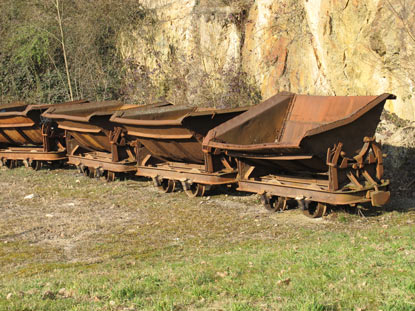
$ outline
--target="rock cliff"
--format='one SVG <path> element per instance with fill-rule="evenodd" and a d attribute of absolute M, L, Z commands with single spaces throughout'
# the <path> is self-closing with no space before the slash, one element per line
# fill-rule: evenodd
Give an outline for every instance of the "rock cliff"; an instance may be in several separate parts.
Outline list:
<path fill-rule="evenodd" d="M 415 104 L 411 96 L 415 88 L 415 33 L 414 20 L 415 4 L 394 0 L 169 0 L 142 0 L 142 5 L 155 15 L 151 22 L 140 25 L 134 33 L 125 34 L 120 43 L 122 53 L 125 59 L 133 63 L 132 70 L 140 71 L 137 75 L 146 77 L 159 92 L 173 101 L 194 104 L 226 105 L 233 101 L 237 104 L 258 100 L 258 92 L 264 100 L 279 91 L 285 90 L 300 93 L 323 95 L 363 95 L 389 92 L 397 95 L 398 99 L 385 107 L 402 118 L 415 120 Z"/>

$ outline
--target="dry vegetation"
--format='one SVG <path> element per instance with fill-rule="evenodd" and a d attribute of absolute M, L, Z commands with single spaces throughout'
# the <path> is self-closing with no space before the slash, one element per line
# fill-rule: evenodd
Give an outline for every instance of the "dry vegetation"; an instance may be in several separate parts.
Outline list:
<path fill-rule="evenodd" d="M 162 36 L 159 19 L 155 10 L 143 7 L 138 0 L 121 1 L 107 0 L 84 1 L 80 0 L 0 0 L 0 34 L 3 39 L 0 45 L 0 103 L 16 100 L 23 100 L 34 103 L 53 103 L 76 99 L 106 100 L 111 99 L 120 99 L 127 102 L 143 103 L 163 97 L 176 104 L 189 104 L 195 106 L 237 106 L 257 103 L 260 99 L 260 94 L 250 77 L 239 67 L 212 73 L 205 70 L 199 61 L 195 62 L 183 58 L 172 43 L 167 58 L 162 56 L 156 38 Z M 123 57 L 120 51 L 121 42 L 126 40 L 134 44 L 148 47 L 143 57 L 156 63 L 151 69 L 145 62 Z M 253 1 L 240 0 L 223 2 L 246 14 L 246 8 Z M 232 22 L 240 23 L 238 15 Z M 130 38 L 133 33 L 136 37 Z"/>
<path fill-rule="evenodd" d="M 110 99 L 121 97 L 125 90 L 125 65 L 118 51 L 117 43 L 122 32 L 132 28 L 140 28 L 142 24 L 151 22 L 151 13 L 139 4 L 139 1 L 127 0 L 122 2 L 111 0 L 88 1 L 72 0 L 0 0 L 0 33 L 2 40 L 0 47 L 0 101 L 23 100 L 38 103 L 60 102 L 73 98 Z"/>

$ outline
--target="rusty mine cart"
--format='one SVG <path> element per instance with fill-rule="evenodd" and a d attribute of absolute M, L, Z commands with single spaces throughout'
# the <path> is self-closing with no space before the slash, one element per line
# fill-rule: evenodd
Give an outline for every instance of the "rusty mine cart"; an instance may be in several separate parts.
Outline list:
<path fill-rule="evenodd" d="M 122 129 L 114 126 L 115 125 L 108 120 L 116 110 L 131 108 L 131 105 L 125 105 L 118 101 L 92 102 L 86 101 L 69 106 L 52 107 L 43 114 L 44 117 L 55 120 L 58 124 L 59 129 L 64 130 L 66 139 L 68 163 L 76 166 L 80 172 L 89 177 L 96 177 L 105 176 L 109 180 L 114 180 L 117 173 L 123 173 L 135 171 L 135 163 L 132 155 L 125 143 Z"/>
<path fill-rule="evenodd" d="M 266 208 L 272 210 L 285 210 L 288 201 L 294 199 L 309 217 L 319 217 L 325 214 L 327 205 L 353 205 L 370 203 L 374 206 L 382 206 L 389 200 L 390 194 L 388 190 L 389 180 L 383 179 L 383 155 L 379 145 L 374 138 L 375 131 L 386 100 L 396 98 L 390 94 L 375 96 L 314 96 L 298 95 L 284 92 L 276 95 L 236 117 L 211 130 L 204 139 L 203 147 L 206 154 L 221 154 L 231 157 L 237 162 L 239 190 L 260 194 Z"/>
<path fill-rule="evenodd" d="M 10 168 L 15 168 L 21 161 L 27 167 L 31 167 L 37 170 L 41 168 L 44 163 L 55 163 L 62 164 L 66 159 L 66 153 L 63 132 L 57 128 L 56 124 L 49 119 L 44 118 L 40 115 L 49 108 L 56 105 L 32 105 L 21 102 L 12 103 L 0 106 L 0 166 L 6 166 Z"/>
<path fill-rule="evenodd" d="M 110 119 L 126 130 L 126 139 L 135 149 L 138 166 L 136 175 L 152 178 L 155 185 L 163 192 L 173 192 L 177 181 L 181 183 L 186 194 L 191 197 L 203 196 L 206 189 L 213 185 L 219 185 L 236 183 L 236 166 L 231 164 L 227 156 L 223 155 L 205 154 L 202 149 L 202 141 L 209 130 L 245 112 L 248 108 L 222 109 L 201 109 L 183 106 L 168 106 L 151 109 L 143 109 L 139 108 L 116 112 Z"/>

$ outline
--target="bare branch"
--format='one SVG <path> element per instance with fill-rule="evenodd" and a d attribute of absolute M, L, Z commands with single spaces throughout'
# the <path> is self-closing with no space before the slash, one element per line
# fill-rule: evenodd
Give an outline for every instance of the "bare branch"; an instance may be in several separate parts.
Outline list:
<path fill-rule="evenodd" d="M 59 0 L 53 0 L 55 1 L 54 3 L 56 7 L 57 13 L 57 20 L 59 25 L 61 37 L 61 42 L 64 59 L 66 73 L 67 77 L 67 81 L 69 90 L 70 100 L 73 101 L 73 95 L 71 83 L 70 75 L 67 58 L 65 44 L 63 28 L 62 22 L 62 18 L 60 10 L 60 4 Z"/>

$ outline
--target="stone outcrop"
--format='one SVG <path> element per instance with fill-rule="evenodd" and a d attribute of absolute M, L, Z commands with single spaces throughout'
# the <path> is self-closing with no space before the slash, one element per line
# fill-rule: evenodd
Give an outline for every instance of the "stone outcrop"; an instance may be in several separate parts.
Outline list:
<path fill-rule="evenodd" d="M 382 151 L 386 156 L 384 160 L 386 177 L 392 180 L 391 186 L 395 196 L 401 195 L 415 197 L 415 191 L 412 189 L 415 184 L 415 178 L 413 173 L 415 170 L 415 165 L 413 160 L 415 157 L 415 122 L 399 119 L 394 114 L 384 113 L 376 134 L 376 139 L 382 142 Z"/>
<path fill-rule="evenodd" d="M 150 25 L 140 26 L 135 33 L 126 34 L 120 44 L 125 59 L 131 59 L 147 72 L 150 80 L 160 89 L 159 93 L 179 102 L 184 101 L 197 104 L 212 101 L 216 104 L 225 100 L 229 93 L 247 95 L 236 99 L 250 101 L 257 89 L 264 100 L 279 91 L 286 90 L 299 93 L 322 95 L 363 95 L 389 92 L 397 95 L 399 99 L 388 104 L 386 109 L 404 119 L 415 120 L 415 104 L 411 95 L 415 87 L 415 29 L 412 25 L 414 20 L 415 2 L 394 0 L 212 0 L 142 0 L 142 5 L 154 11 L 156 22 Z"/>

